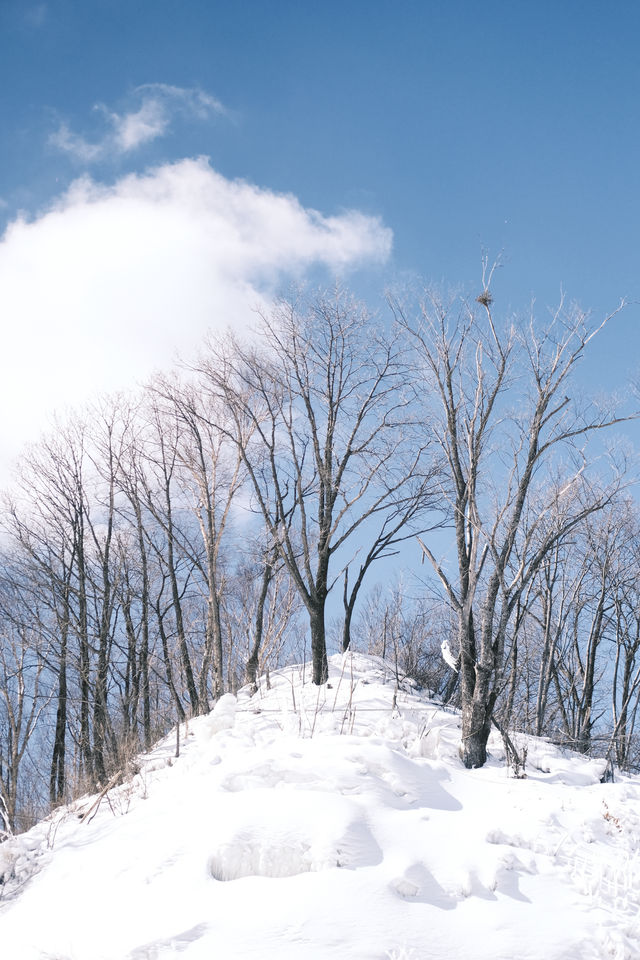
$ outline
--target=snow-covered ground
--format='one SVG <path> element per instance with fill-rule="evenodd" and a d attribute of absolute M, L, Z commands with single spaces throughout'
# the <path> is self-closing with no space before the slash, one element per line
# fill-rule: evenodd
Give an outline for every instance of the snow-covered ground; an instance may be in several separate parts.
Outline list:
<path fill-rule="evenodd" d="M 330 659 L 330 684 L 314 688 L 301 667 L 282 669 L 256 696 L 223 697 L 211 714 L 181 727 L 180 757 L 175 759 L 175 733 L 142 758 L 138 774 L 100 799 L 86 797 L 0 848 L 0 956 L 5 960 L 129 960 L 260 958 L 264 960 L 486 960 L 640 958 L 640 779 L 619 777 L 614 784 L 600 784 L 602 764 L 562 753 L 543 741 L 528 741 L 527 779 L 508 776 L 499 738 L 490 743 L 492 758 L 483 770 L 467 771 L 457 759 L 458 721 L 404 683 L 396 693 L 393 667 L 374 658 L 348 654 Z"/>

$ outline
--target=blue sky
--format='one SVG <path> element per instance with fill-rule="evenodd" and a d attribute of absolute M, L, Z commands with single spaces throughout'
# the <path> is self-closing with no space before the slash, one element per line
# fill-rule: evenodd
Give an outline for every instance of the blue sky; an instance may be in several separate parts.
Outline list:
<path fill-rule="evenodd" d="M 250 0 L 235 3 L 210 0 L 2 0 L 0 7 L 0 228 L 0 304 L 6 333 L 2 405 L 12 404 L 14 430 L 34 431 L 50 408 L 90 396 L 91 390 L 124 386 L 195 343 L 210 316 L 220 326 L 283 284 L 318 271 L 346 273 L 356 287 L 371 293 L 415 275 L 472 289 L 479 283 L 481 254 L 504 255 L 496 287 L 497 307 L 527 309 L 533 295 L 541 310 L 556 302 L 561 288 L 598 316 L 616 307 L 621 296 L 640 302 L 639 178 L 640 106 L 640 5 L 589 2 L 489 2 Z M 636 370 L 639 343 L 637 306 L 632 303 L 587 362 L 586 369 L 607 387 Z"/>

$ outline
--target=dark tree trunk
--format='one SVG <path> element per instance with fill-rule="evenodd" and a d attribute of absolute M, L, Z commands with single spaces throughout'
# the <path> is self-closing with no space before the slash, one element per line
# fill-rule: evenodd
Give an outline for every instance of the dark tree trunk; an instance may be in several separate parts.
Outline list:
<path fill-rule="evenodd" d="M 101 637 L 96 676 L 94 698 L 93 721 L 94 746 L 93 755 L 95 776 L 99 784 L 103 785 L 106 780 L 106 769 L 104 753 L 107 728 L 107 673 L 108 665 L 106 639 Z"/>
<path fill-rule="evenodd" d="M 67 712 L 67 630 L 62 633 L 61 643 L 58 682 L 58 690 L 55 733 L 50 778 L 50 800 L 53 806 L 63 801 L 65 790 L 65 763 Z"/>
<path fill-rule="evenodd" d="M 460 756 L 465 766 L 469 768 L 482 767 L 486 761 L 486 748 L 491 726 L 491 715 L 488 709 L 489 691 L 489 678 L 482 670 L 477 662 L 475 633 L 472 612 L 461 609 L 459 613 L 458 627 L 459 631 L 460 663 L 460 674 L 462 693 L 462 736 L 460 748 Z"/>
<path fill-rule="evenodd" d="M 348 569 L 345 571 L 343 596 L 344 616 L 342 646 L 343 653 L 349 650 L 351 641 L 351 626 L 356 600 L 366 572 L 366 567 L 362 564 L 356 582 L 350 594 L 348 590 Z"/>
<path fill-rule="evenodd" d="M 222 627 L 220 605 L 215 574 L 210 573 L 209 591 L 205 648 L 199 682 L 199 692 L 200 708 L 201 712 L 207 712 L 209 705 L 208 676 L 210 670 L 212 677 L 212 691 L 213 699 L 216 700 L 224 694 Z"/>
<path fill-rule="evenodd" d="M 313 683 L 320 686 L 328 681 L 328 665 L 326 645 L 325 616 L 325 602 L 323 600 L 318 602 L 309 610 L 311 634 L 312 666 Z"/>
<path fill-rule="evenodd" d="M 164 615 L 160 607 L 160 599 L 158 598 L 155 605 L 157 619 L 157 623 L 162 645 L 166 680 L 175 704 L 179 722 L 183 722 L 186 718 L 186 714 L 174 682 L 173 673 L 172 659 L 170 655 L 167 636 L 164 627 Z"/>
<path fill-rule="evenodd" d="M 246 681 L 251 687 L 253 692 L 257 692 L 257 675 L 260 651 L 262 643 L 264 627 L 264 613 L 269 587 L 273 577 L 275 559 L 266 562 L 263 573 L 261 589 L 257 605 L 254 633 L 254 642 L 246 666 Z"/>
<path fill-rule="evenodd" d="M 147 751 L 151 746 L 151 713 L 149 675 L 149 579 L 148 564 L 140 502 L 136 493 L 134 506 L 135 510 L 142 576 L 141 613 L 141 641 L 139 653 L 139 674 L 142 700 L 144 744 Z"/>
<path fill-rule="evenodd" d="M 122 609 L 127 639 L 127 659 L 124 686 L 123 721 L 125 739 L 129 739 L 137 724 L 137 718 L 139 698 L 140 679 L 138 663 L 137 642 L 136 634 L 131 614 L 131 597 L 128 591 L 122 602 Z"/>
<path fill-rule="evenodd" d="M 460 754 L 462 761 L 467 768 L 479 768 L 485 764 L 487 757 L 487 744 L 491 727 L 491 716 L 486 704 L 481 695 L 463 705 L 462 718 L 462 740 L 460 750 Z"/>
<path fill-rule="evenodd" d="M 79 532 L 78 555 L 79 585 L 78 593 L 79 613 L 80 696 L 80 755 L 83 772 L 92 780 L 94 776 L 93 754 L 91 745 L 89 713 L 90 709 L 90 652 L 88 632 L 88 620 L 85 565 L 84 561 L 83 532 L 82 524 Z"/>
<path fill-rule="evenodd" d="M 170 579 L 172 599 L 182 665 L 184 672 L 191 705 L 192 715 L 197 716 L 200 712 L 200 706 L 198 693 L 195 682 L 184 629 L 181 601 L 175 567 L 173 545 L 173 529 L 169 499 L 169 493 L 167 488 L 167 514 L 168 518 L 167 545 L 167 567 Z"/>

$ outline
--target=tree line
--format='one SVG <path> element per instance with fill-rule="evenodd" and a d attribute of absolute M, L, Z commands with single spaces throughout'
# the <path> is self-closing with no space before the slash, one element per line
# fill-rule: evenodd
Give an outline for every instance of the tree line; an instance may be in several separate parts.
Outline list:
<path fill-rule="evenodd" d="M 597 744 L 621 766 L 636 763 L 635 723 L 640 683 L 637 508 L 627 494 L 628 470 L 615 451 L 587 445 L 622 419 L 616 411 L 579 398 L 572 375 L 591 339 L 607 333 L 576 308 L 563 305 L 548 320 L 496 321 L 488 277 L 478 298 L 392 297 L 383 323 L 344 289 L 282 300 L 260 318 L 250 336 L 210 335 L 193 363 L 154 379 L 137 394 L 109 397 L 64 422 L 22 455 L 14 485 L 3 499 L 0 562 L 0 830 L 21 829 L 44 808 L 100 785 L 174 723 L 205 712 L 222 693 L 258 679 L 287 660 L 310 658 L 313 683 L 326 683 L 328 634 L 335 649 L 363 649 L 393 658 L 401 670 L 462 711 L 461 758 L 468 767 L 483 765 L 491 723 L 547 735 L 587 752 Z M 376 565 L 411 552 L 424 557 L 422 586 L 407 578 L 376 586 Z"/>

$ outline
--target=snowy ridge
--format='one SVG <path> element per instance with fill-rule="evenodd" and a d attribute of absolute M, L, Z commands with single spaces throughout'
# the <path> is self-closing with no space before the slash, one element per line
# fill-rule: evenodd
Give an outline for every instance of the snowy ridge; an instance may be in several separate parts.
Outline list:
<path fill-rule="evenodd" d="M 99 798 L 84 798 L 0 848 L 0 943 L 3 957 L 20 960 L 140 960 L 224 958 L 386 960 L 443 960 L 447 958 L 625 960 L 640 957 L 640 781 L 632 777 L 601 785 L 602 763 L 561 752 L 546 742 L 528 739 L 527 780 L 509 778 L 499 736 L 489 742 L 492 759 L 483 770 L 466 771 L 457 759 L 458 717 L 426 699 L 407 681 L 398 685 L 392 666 L 376 658 L 350 655 L 331 657 L 329 685 L 314 688 L 305 666 L 282 669 L 254 695 L 223 696 L 210 715 L 181 726 L 179 759 L 174 732 L 140 760 L 140 772 Z"/>

